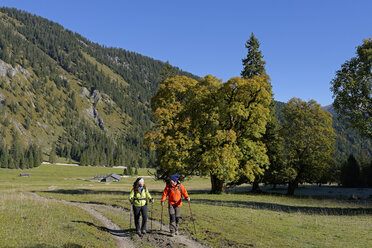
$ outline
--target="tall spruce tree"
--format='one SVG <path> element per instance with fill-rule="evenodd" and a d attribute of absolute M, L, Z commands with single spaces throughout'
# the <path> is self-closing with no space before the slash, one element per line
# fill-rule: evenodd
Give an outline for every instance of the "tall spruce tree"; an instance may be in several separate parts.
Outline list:
<path fill-rule="evenodd" d="M 259 50 L 260 44 L 257 38 L 255 37 L 253 31 L 249 39 L 246 43 L 245 46 L 248 50 L 247 56 L 246 58 L 242 60 L 244 68 L 242 72 L 241 71 L 241 76 L 244 78 L 252 78 L 256 76 L 266 75 L 265 64 L 267 63 L 263 60 L 263 56 L 261 51 Z"/>
<path fill-rule="evenodd" d="M 256 76 L 261 76 L 266 75 L 265 65 L 266 63 L 263 59 L 262 53 L 260 49 L 260 43 L 253 33 L 252 33 L 249 39 L 244 46 L 248 49 L 248 52 L 246 58 L 242 59 L 243 65 L 243 69 L 241 73 L 241 77 L 248 79 L 254 78 Z M 278 164 L 280 160 L 280 149 L 278 149 L 280 141 L 279 137 L 277 134 L 279 129 L 278 124 L 277 118 L 275 114 L 275 108 L 273 100 L 270 106 L 270 113 L 271 119 L 268 123 L 266 127 L 266 131 L 262 139 L 267 149 L 267 155 L 269 156 L 270 164 Z M 252 188 L 252 192 L 260 192 L 259 184 L 263 179 L 262 175 L 257 174 L 253 183 Z M 242 177 L 234 184 L 239 184 L 247 182 L 247 178 Z M 269 76 L 266 80 L 270 81 Z"/>

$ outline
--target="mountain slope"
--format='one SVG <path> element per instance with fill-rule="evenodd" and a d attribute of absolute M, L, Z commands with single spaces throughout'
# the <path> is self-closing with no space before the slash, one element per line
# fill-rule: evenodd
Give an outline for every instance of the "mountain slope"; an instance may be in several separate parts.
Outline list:
<path fill-rule="evenodd" d="M 54 143 L 58 155 L 65 155 L 80 162 L 82 156 L 86 156 L 89 164 L 110 164 L 117 163 L 125 165 L 148 161 L 150 155 L 143 152 L 141 147 L 143 134 L 152 124 L 149 101 L 156 90 L 161 79 L 159 75 L 165 63 L 131 52 L 120 49 L 103 47 L 89 41 L 80 35 L 65 29 L 60 25 L 34 15 L 14 9 L 0 8 L 0 72 L 1 128 L 5 143 L 10 144 L 14 138 L 14 130 L 18 130 L 23 146 L 34 143 L 40 145 L 47 155 Z M 195 78 L 192 74 L 173 68 L 175 73 Z M 78 137 L 79 130 L 84 132 L 83 137 Z M 89 159 L 93 156 L 102 158 Z M 82 154 L 89 150 L 87 154 Z"/>

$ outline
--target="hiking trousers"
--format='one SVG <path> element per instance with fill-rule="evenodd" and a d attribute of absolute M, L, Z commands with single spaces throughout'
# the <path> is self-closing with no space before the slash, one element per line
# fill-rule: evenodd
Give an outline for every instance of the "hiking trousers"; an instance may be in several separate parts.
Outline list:
<path fill-rule="evenodd" d="M 181 218 L 181 207 L 176 207 L 170 204 L 169 203 L 168 207 L 170 219 L 170 226 L 169 224 L 170 232 L 171 234 L 179 232 L 178 231 L 179 221 Z"/>
<path fill-rule="evenodd" d="M 141 207 L 133 206 L 134 217 L 136 230 L 137 232 L 142 231 L 146 231 L 147 217 L 147 205 L 145 205 Z M 142 213 L 142 225 L 140 228 L 140 216 Z"/>

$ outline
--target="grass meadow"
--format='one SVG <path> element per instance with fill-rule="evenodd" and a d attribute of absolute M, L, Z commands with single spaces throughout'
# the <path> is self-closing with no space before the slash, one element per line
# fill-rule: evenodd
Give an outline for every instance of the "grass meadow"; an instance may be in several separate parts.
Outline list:
<path fill-rule="evenodd" d="M 213 247 L 362 247 L 372 247 L 372 199 L 351 201 L 346 198 L 334 197 L 316 197 L 312 196 L 290 197 L 278 194 L 250 194 L 244 191 L 244 186 L 232 193 L 217 195 L 208 194 L 210 183 L 208 178 L 196 177 L 183 183 L 190 194 L 192 211 L 196 226 L 196 234 L 191 217 L 188 204 L 184 203 L 182 210 L 181 232 L 185 232 L 200 242 Z M 0 169 L 0 247 L 116 247 L 108 232 L 81 223 L 93 223 L 97 226 L 101 225 L 96 219 L 80 208 L 52 200 L 61 199 L 69 201 L 105 204 L 129 209 L 130 205 L 127 199 L 135 177 L 126 177 L 120 182 L 101 183 L 93 179 L 93 175 L 114 173 L 121 174 L 123 170 L 114 168 L 43 165 L 38 168 L 23 171 L 17 170 Z M 155 199 L 153 206 L 153 219 L 161 220 L 160 196 L 165 184 L 145 176 L 145 183 Z M 106 216 L 125 230 L 129 229 L 128 217 L 114 212 L 100 211 Z M 168 223 L 168 213 L 164 207 L 163 223 Z M 32 197 L 28 192 L 33 192 L 50 200 Z M 19 177 L 20 172 L 31 173 L 31 177 Z M 148 171 L 142 168 L 138 174 L 148 176 Z M 151 244 L 141 244 L 140 246 L 151 248 Z"/>

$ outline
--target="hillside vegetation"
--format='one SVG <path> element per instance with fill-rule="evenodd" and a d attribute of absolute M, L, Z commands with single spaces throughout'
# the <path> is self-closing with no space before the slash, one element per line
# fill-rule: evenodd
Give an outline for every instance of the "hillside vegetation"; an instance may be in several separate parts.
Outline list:
<path fill-rule="evenodd" d="M 3 142 L 9 146 L 14 142 L 14 132 L 20 133 L 20 139 L 24 146 L 35 143 L 40 146 L 46 155 L 51 152 L 54 144 L 56 154 L 84 164 L 109 165 L 147 165 L 152 158 L 149 154 L 143 151 L 141 146 L 144 133 L 151 126 L 152 120 L 149 108 L 150 99 L 157 89 L 161 71 L 166 63 L 121 49 L 104 47 L 91 42 L 78 34 L 65 29 L 60 25 L 34 15 L 14 9 L 0 8 L 0 76 L 1 126 Z M 196 77 L 173 67 L 174 73 Z"/>

